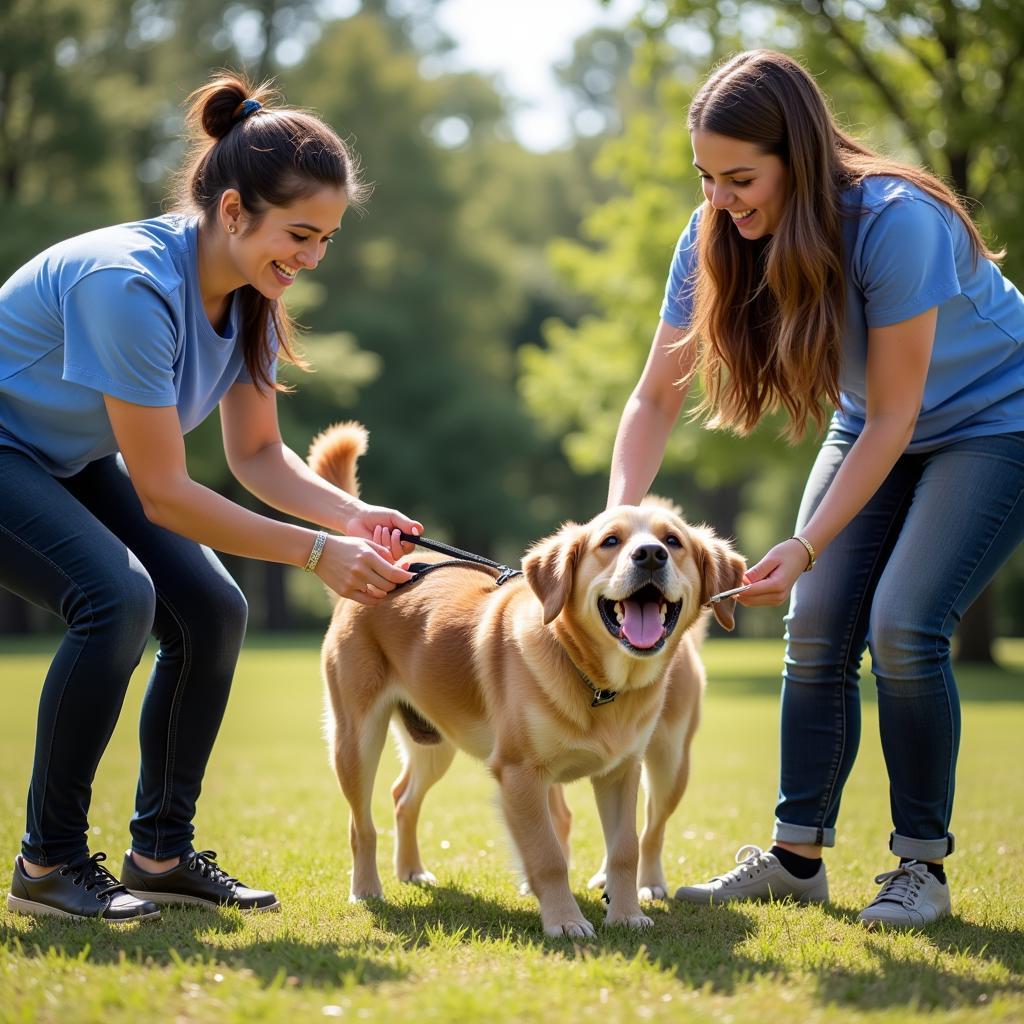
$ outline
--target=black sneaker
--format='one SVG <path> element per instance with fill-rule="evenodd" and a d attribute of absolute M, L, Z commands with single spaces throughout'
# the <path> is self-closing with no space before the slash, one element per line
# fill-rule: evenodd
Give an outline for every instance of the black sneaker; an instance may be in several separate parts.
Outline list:
<path fill-rule="evenodd" d="M 221 906 L 232 906 L 244 911 L 272 911 L 280 909 L 280 904 L 273 892 L 251 889 L 227 874 L 216 862 L 216 852 L 206 850 L 184 854 L 179 864 L 163 872 L 150 872 L 143 869 L 132 858 L 131 851 L 126 852 L 122 869 L 122 878 L 130 893 L 158 904 Z"/>
<path fill-rule="evenodd" d="M 28 875 L 24 869 L 21 856 L 16 857 L 10 892 L 6 903 L 11 912 L 37 916 L 54 916 L 64 918 L 97 918 L 110 924 L 126 924 L 160 917 L 160 912 L 155 903 L 134 897 L 100 862 L 106 858 L 105 853 L 99 852 L 90 857 L 84 855 L 39 878 Z"/>

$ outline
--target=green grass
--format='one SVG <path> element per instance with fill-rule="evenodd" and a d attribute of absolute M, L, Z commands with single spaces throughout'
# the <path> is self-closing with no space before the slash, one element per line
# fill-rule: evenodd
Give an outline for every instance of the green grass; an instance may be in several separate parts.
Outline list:
<path fill-rule="evenodd" d="M 867 933 L 853 919 L 874 892 L 873 875 L 893 865 L 885 845 L 891 825 L 870 682 L 864 689 L 865 724 L 860 756 L 845 794 L 839 845 L 828 858 L 834 903 L 821 909 L 778 904 L 715 909 L 656 904 L 653 930 L 643 933 L 599 930 L 596 940 L 579 944 L 543 939 L 534 902 L 515 894 L 508 845 L 486 772 L 463 755 L 426 802 L 421 830 L 424 859 L 440 880 L 433 891 L 387 881 L 392 839 L 387 788 L 397 768 L 389 750 L 378 781 L 376 808 L 386 900 L 357 906 L 348 905 L 347 816 L 322 743 L 316 640 L 248 644 L 200 805 L 197 839 L 249 882 L 275 888 L 285 906 L 281 914 L 245 918 L 232 911 L 170 910 L 157 922 L 114 933 L 98 924 L 37 921 L 0 911 L 0 1021 L 208 1021 L 227 1022 L 324 1020 L 637 1021 L 1014 1021 L 1024 1020 L 1024 782 L 1019 754 L 1024 734 L 1024 642 L 1003 642 L 1004 671 L 961 670 L 964 730 L 954 823 L 960 849 L 949 863 L 956 915 L 919 933 Z M 670 826 L 665 859 L 671 885 L 702 879 L 725 868 L 741 843 L 768 841 L 776 782 L 779 644 L 725 639 L 706 644 L 710 681 L 690 789 Z M 47 662 L 46 645 L 7 643 L 0 650 L 0 848 L 13 858 L 20 840 L 39 686 Z M 137 761 L 135 723 L 145 678 L 139 672 L 96 781 L 90 842 L 109 853 L 116 869 L 127 840 Z M 568 788 L 576 822 L 572 882 L 585 913 L 598 923 L 603 906 L 583 887 L 600 858 L 599 830 L 589 786 Z"/>

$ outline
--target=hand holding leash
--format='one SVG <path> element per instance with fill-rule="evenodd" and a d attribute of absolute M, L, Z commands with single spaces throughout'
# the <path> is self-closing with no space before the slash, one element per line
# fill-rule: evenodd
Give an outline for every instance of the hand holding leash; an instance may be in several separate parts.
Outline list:
<path fill-rule="evenodd" d="M 327 586 L 341 597 L 366 605 L 375 605 L 398 585 L 412 579 L 413 574 L 395 564 L 390 538 L 386 544 L 358 537 L 329 536 L 324 546 L 314 571 Z"/>
<path fill-rule="evenodd" d="M 408 517 L 396 510 L 379 506 L 370 506 L 358 500 L 355 510 L 344 527 L 346 535 L 375 541 L 394 551 L 394 545 L 403 533 L 413 537 L 420 535 L 423 531 L 422 524 Z M 395 559 L 412 552 L 414 546 L 410 545 L 398 547 Z M 386 533 L 390 535 L 386 541 L 381 539 Z"/>

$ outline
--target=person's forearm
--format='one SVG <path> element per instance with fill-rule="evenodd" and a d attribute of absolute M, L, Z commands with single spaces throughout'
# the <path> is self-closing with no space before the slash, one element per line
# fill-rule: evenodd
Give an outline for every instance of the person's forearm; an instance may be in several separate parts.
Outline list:
<path fill-rule="evenodd" d="M 607 507 L 623 504 L 637 504 L 645 496 L 653 482 L 661 464 L 668 438 L 676 418 L 676 411 L 664 410 L 652 403 L 646 402 L 634 393 L 627 402 L 620 421 L 613 450 Z"/>
<path fill-rule="evenodd" d="M 283 444 L 274 444 L 263 449 L 243 461 L 233 463 L 231 468 L 236 478 L 247 490 L 269 506 L 293 516 L 342 532 L 346 532 L 346 524 L 358 505 L 358 501 L 313 472 L 295 452 Z"/>
<path fill-rule="evenodd" d="M 863 508 L 875 493 L 905 450 L 913 434 L 914 424 L 903 417 L 893 416 L 868 422 L 833 479 L 823 499 L 801 532 L 819 554 Z"/>
<path fill-rule="evenodd" d="M 639 503 L 649 490 L 660 468 L 668 438 L 686 398 L 698 351 L 694 341 L 680 347 L 685 330 L 661 320 L 659 324 L 641 377 L 625 405 L 618 428 L 613 451 L 609 485 L 608 506 Z"/>
<path fill-rule="evenodd" d="M 280 522 L 248 510 L 190 479 L 186 478 L 175 483 L 170 483 L 157 494 L 141 495 L 147 518 L 174 532 L 224 553 L 299 566 L 305 566 L 317 534 L 308 528 Z"/>

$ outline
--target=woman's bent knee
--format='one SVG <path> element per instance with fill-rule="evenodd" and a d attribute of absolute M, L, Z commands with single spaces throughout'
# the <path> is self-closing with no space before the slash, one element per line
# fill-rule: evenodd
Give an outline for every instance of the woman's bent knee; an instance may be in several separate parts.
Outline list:
<path fill-rule="evenodd" d="M 158 615 L 157 634 L 160 640 L 165 642 L 187 637 L 196 651 L 233 650 L 237 653 L 243 639 L 248 619 L 248 604 L 244 595 L 233 580 L 220 578 L 205 584 L 183 598 L 176 594 L 174 600 L 161 594 L 161 600 L 168 614 Z"/>
<path fill-rule="evenodd" d="M 949 659 L 950 639 L 938 630 L 931 630 L 922 622 L 902 620 L 880 614 L 873 617 L 869 638 L 869 647 L 874 675 L 893 681 L 911 681 L 935 677 L 941 674 L 942 665 Z"/>
<path fill-rule="evenodd" d="M 91 636 L 104 637 L 117 647 L 140 652 L 152 630 L 156 601 L 156 596 L 153 582 L 143 567 L 137 564 L 124 566 L 123 571 L 115 572 L 106 571 L 75 587 L 66 604 L 61 610 L 66 623 L 70 629 L 79 631 L 86 630 Z"/>

